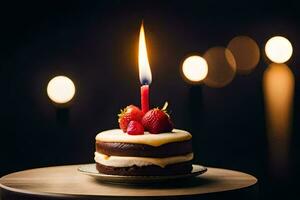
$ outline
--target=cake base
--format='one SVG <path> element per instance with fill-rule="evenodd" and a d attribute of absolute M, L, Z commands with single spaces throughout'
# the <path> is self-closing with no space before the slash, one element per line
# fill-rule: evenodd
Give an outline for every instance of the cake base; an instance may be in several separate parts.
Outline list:
<path fill-rule="evenodd" d="M 158 176 L 175 175 L 186 174 L 191 172 L 192 170 L 192 162 L 184 162 L 182 163 L 168 165 L 164 168 L 154 165 L 144 166 L 140 167 L 136 166 L 128 167 L 117 167 L 107 166 L 97 163 L 96 162 L 96 167 L 100 174 L 101 173 L 111 175 L 132 176 Z"/>
<path fill-rule="evenodd" d="M 148 145 L 142 144 L 121 143 L 117 142 L 103 142 L 97 141 L 96 144 L 96 151 L 100 153 L 108 155 L 121 156 L 146 157 L 150 157 L 157 158 L 168 157 L 187 154 L 193 152 L 192 149 L 192 143 L 191 139 L 186 141 L 176 142 L 166 144 L 156 147 Z"/>

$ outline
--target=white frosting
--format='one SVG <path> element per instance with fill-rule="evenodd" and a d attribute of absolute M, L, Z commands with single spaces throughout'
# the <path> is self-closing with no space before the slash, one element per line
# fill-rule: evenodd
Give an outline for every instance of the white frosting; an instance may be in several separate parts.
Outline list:
<path fill-rule="evenodd" d="M 159 166 L 163 168 L 167 165 L 190 161 L 193 159 L 193 153 L 191 153 L 184 155 L 170 157 L 160 158 L 137 157 L 133 157 L 115 156 L 110 156 L 96 152 L 95 151 L 95 156 L 94 158 L 97 163 L 107 166 L 118 167 L 130 167 L 135 165 L 140 167 L 142 166 L 155 165 Z"/>
<path fill-rule="evenodd" d="M 127 143 L 142 144 L 154 146 L 158 146 L 169 143 L 175 142 L 179 142 L 188 140 L 192 138 L 192 135 L 188 132 L 183 130 L 175 129 L 171 132 L 156 134 L 152 134 L 148 132 L 146 132 L 142 135 L 130 135 L 126 133 L 125 133 L 120 129 L 111 129 L 113 130 L 109 130 L 101 132 L 96 136 L 96 140 L 98 141 L 107 142 L 118 142 Z"/>

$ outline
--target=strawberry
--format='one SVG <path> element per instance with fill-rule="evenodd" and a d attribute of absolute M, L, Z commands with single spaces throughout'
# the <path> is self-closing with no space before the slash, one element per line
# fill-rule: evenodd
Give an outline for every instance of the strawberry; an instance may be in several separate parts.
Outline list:
<path fill-rule="evenodd" d="M 120 111 L 122 112 L 118 115 L 119 119 L 118 120 L 120 129 L 122 129 L 124 133 L 125 132 L 127 131 L 127 127 L 130 121 L 136 121 L 140 122 L 143 116 L 143 112 L 137 107 L 133 105 L 130 105 L 128 106 L 122 110 Z"/>
<path fill-rule="evenodd" d="M 144 128 L 140 122 L 136 121 L 130 121 L 127 127 L 127 133 L 130 135 L 143 135 L 144 133 Z"/>
<path fill-rule="evenodd" d="M 156 134 L 165 132 L 169 132 L 173 130 L 173 124 L 169 116 L 166 111 L 167 104 L 167 102 L 163 108 L 164 109 L 155 108 L 150 110 L 146 113 L 142 119 L 142 124 L 146 130 L 153 134 Z"/>

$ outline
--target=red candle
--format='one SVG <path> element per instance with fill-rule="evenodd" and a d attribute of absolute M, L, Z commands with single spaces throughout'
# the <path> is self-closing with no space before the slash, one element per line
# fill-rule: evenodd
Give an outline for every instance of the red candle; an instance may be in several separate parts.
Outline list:
<path fill-rule="evenodd" d="M 145 113 L 149 111 L 149 85 L 142 85 L 141 88 L 141 108 L 143 113 Z"/>

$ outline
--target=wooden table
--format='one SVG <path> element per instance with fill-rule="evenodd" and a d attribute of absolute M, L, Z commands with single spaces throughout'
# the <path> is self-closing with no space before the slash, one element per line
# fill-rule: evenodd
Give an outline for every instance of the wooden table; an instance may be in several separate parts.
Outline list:
<path fill-rule="evenodd" d="M 209 168 L 206 173 L 193 179 L 178 183 L 166 183 L 151 185 L 138 186 L 120 185 L 116 185 L 98 182 L 94 178 L 81 174 L 77 171 L 78 165 L 70 165 L 68 166 L 60 166 L 34 169 L 22 171 L 6 175 L 0 179 L 0 192 L 2 200 L 13 199 L 103 199 L 169 199 L 203 199 L 230 198 L 249 199 L 256 198 L 257 194 L 256 187 L 257 179 L 249 174 L 231 170 L 216 168 Z"/>

